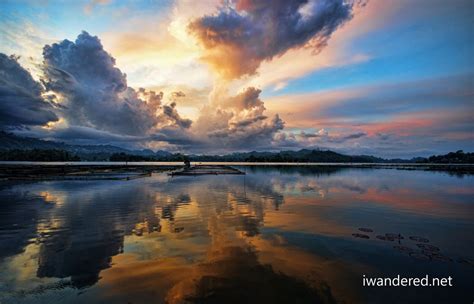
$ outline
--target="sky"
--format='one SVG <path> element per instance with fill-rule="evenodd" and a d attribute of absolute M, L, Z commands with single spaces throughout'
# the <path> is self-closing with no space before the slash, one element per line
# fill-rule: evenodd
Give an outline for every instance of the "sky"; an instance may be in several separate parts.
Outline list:
<path fill-rule="evenodd" d="M 425 156 L 459 150 L 474 152 L 474 2 L 469 0 L 408 0 L 392 1 L 370 0 L 225 0 L 134 0 L 50 1 L 0 0 L 0 129 L 20 135 L 77 144 L 107 144 L 136 149 L 166 150 L 171 152 L 221 154 L 238 151 L 270 151 L 320 148 L 351 154 L 368 154 L 389 158 Z"/>

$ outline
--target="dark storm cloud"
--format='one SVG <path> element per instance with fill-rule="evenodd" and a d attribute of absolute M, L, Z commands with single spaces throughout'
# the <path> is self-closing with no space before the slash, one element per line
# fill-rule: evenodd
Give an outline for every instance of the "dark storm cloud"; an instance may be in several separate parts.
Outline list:
<path fill-rule="evenodd" d="M 77 38 L 74 43 L 66 39 L 61 42 L 50 45 L 46 45 L 43 50 L 44 60 L 48 67 L 54 68 L 67 73 L 75 78 L 79 83 L 95 87 L 100 85 L 107 88 L 112 91 L 121 92 L 125 90 L 127 86 L 125 75 L 119 69 L 115 67 L 115 59 L 108 54 L 104 49 L 98 37 L 89 35 L 87 32 L 82 32 Z"/>
<path fill-rule="evenodd" d="M 352 17 L 353 1 L 337 0 L 280 0 L 268 1 L 246 0 L 233 0 L 230 5 L 222 7 L 216 15 L 205 16 L 195 20 L 189 25 L 190 32 L 194 34 L 205 49 L 204 60 L 211 64 L 224 78 L 237 78 L 243 75 L 255 73 L 261 62 L 283 54 L 290 49 L 304 46 L 309 43 L 316 51 L 320 51 L 326 44 L 332 33 L 342 24 Z"/>
<path fill-rule="evenodd" d="M 177 103 L 173 102 L 171 104 L 163 106 L 163 115 L 170 120 L 180 127 L 186 129 L 190 127 L 192 123 L 192 121 L 188 119 L 183 119 L 179 114 L 176 109 L 176 104 Z"/>
<path fill-rule="evenodd" d="M 104 50 L 100 41 L 96 36 L 92 36 L 83 31 L 74 42 L 67 40 L 44 47 L 43 53 L 45 66 L 45 77 L 43 81 L 47 89 L 59 94 L 63 98 L 66 108 L 63 113 L 69 123 L 73 125 L 92 127 L 100 130 L 122 134 L 133 135 L 143 134 L 155 125 L 155 118 L 148 104 L 139 99 L 136 92 L 132 89 L 127 87 L 126 76 L 115 65 L 115 59 Z"/>
<path fill-rule="evenodd" d="M 307 133 L 305 138 L 318 137 L 320 138 L 321 143 L 345 143 L 345 142 L 361 138 L 367 136 L 367 133 L 363 132 L 357 132 L 344 135 L 331 135 L 327 132 L 324 134 L 318 134 L 320 133 L 315 134 Z"/>
<path fill-rule="evenodd" d="M 24 69 L 18 62 L 16 57 L 7 55 L 0 53 L 0 127 L 5 127 L 16 128 L 26 126 L 43 125 L 49 122 L 59 120 L 54 111 L 53 106 L 42 97 L 43 89 L 40 84 L 35 81 L 27 70 Z"/>
<path fill-rule="evenodd" d="M 74 42 L 67 40 L 44 47 L 43 53 L 45 66 L 43 83 L 47 89 L 55 93 L 65 106 L 62 113 L 70 125 L 92 128 L 101 131 L 127 136 L 142 136 L 153 133 L 162 126 L 182 128 L 189 128 L 191 121 L 180 117 L 173 104 L 166 106 L 162 106 L 163 92 L 158 93 L 141 88 L 137 90 L 128 87 L 126 77 L 115 65 L 115 59 L 105 51 L 98 37 L 90 35 L 86 32 L 82 32 Z"/>
<path fill-rule="evenodd" d="M 196 151 L 204 147 L 207 147 L 204 141 L 201 140 L 190 134 L 181 131 L 181 130 L 174 128 L 163 128 L 157 133 L 150 135 L 149 140 L 157 141 L 166 142 L 172 145 L 182 148 Z"/>
<path fill-rule="evenodd" d="M 312 133 L 301 131 L 298 135 L 299 137 L 304 138 L 318 138 L 322 136 L 327 136 L 327 132 L 326 134 L 318 133 Z"/>
<path fill-rule="evenodd" d="M 359 132 L 351 134 L 350 134 L 341 138 L 344 140 L 346 140 L 357 139 L 363 137 L 367 135 L 367 133 L 363 132 Z"/>
<path fill-rule="evenodd" d="M 99 130 L 92 128 L 80 126 L 70 126 L 63 129 L 58 129 L 54 130 L 54 138 L 61 140 L 75 142 L 88 142 L 93 143 L 99 141 L 102 143 L 129 143 L 138 142 L 148 139 L 143 136 L 139 136 L 121 135 Z M 47 133 L 42 136 L 47 136 Z"/>

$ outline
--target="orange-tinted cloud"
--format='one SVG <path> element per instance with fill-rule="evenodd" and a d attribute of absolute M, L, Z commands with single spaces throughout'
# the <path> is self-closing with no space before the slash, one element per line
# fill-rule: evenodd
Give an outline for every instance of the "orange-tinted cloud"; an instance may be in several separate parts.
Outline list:
<path fill-rule="evenodd" d="M 269 2 L 243 1 L 236 1 L 231 5 L 223 7 L 217 15 L 205 16 L 193 21 L 189 26 L 189 30 L 198 40 L 204 49 L 203 60 L 210 64 L 223 78 L 230 79 L 239 78 L 244 75 L 251 75 L 255 73 L 261 62 L 283 54 L 290 49 L 302 47 L 309 43 L 315 52 L 319 52 L 327 43 L 332 33 L 341 25 L 352 17 L 352 2 L 340 1 L 286 1 L 282 0 Z"/>

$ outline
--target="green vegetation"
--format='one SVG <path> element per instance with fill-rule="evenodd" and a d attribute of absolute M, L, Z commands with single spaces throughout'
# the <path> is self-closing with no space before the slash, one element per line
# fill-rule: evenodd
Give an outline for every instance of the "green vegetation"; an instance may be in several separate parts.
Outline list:
<path fill-rule="evenodd" d="M 435 155 L 431 156 L 428 158 L 423 160 L 422 162 L 427 163 L 441 163 L 462 164 L 473 164 L 474 162 L 474 153 L 466 153 L 465 154 L 463 150 L 457 150 L 459 151 L 449 153 L 444 155 Z"/>
<path fill-rule="evenodd" d="M 330 150 L 310 149 L 302 149 L 298 151 L 258 152 L 254 151 L 250 152 L 234 153 L 223 155 L 186 155 L 179 153 L 172 153 L 165 151 L 139 150 L 130 150 L 109 145 L 72 145 L 59 142 L 48 141 L 27 137 L 18 136 L 11 133 L 0 131 L 0 160 L 7 161 L 103 161 L 130 162 L 152 161 L 171 162 L 182 162 L 186 160 L 194 162 L 275 162 L 302 163 L 306 162 L 327 163 L 446 163 L 460 164 L 474 163 L 474 153 L 466 153 L 461 150 L 443 155 L 435 155 L 428 158 L 419 157 L 411 159 L 386 159 L 365 155 L 345 155 Z"/>
<path fill-rule="evenodd" d="M 38 149 L 22 149 L 0 150 L 0 161 L 79 161 L 83 160 L 125 162 L 182 162 L 187 160 L 194 162 L 262 162 L 295 163 L 305 163 L 309 162 L 320 163 L 413 163 L 474 164 L 474 153 L 465 153 L 461 150 L 443 155 L 437 155 L 426 158 L 414 158 L 410 160 L 396 159 L 384 159 L 372 156 L 363 155 L 355 156 L 341 154 L 328 150 L 310 150 L 304 149 L 297 151 L 263 152 L 256 152 L 236 153 L 225 155 L 185 155 L 180 153 L 170 154 L 159 153 L 152 155 L 139 155 L 126 153 L 122 152 L 118 153 L 100 153 L 88 154 L 85 159 L 72 152 L 60 149 Z"/>
<path fill-rule="evenodd" d="M 151 157 L 136 155 L 132 155 L 128 154 L 121 152 L 123 153 L 115 153 L 110 156 L 109 161 L 118 162 L 132 162 L 151 161 L 155 161 L 155 158 Z"/>
<path fill-rule="evenodd" d="M 121 153 L 144 156 L 155 156 L 160 152 L 155 152 L 151 150 L 130 150 L 110 145 L 75 145 L 67 144 L 62 142 L 43 140 L 35 138 L 29 137 L 18 136 L 12 133 L 0 131 L 0 151 L 13 150 L 30 150 L 34 149 L 45 150 L 61 150 L 69 152 L 70 154 L 78 156 L 83 161 L 108 161 L 111 155 Z M 166 155 L 171 153 L 162 151 L 161 153 Z"/>
<path fill-rule="evenodd" d="M 205 155 L 197 156 L 193 155 L 190 157 L 192 161 L 217 161 L 232 162 L 236 161 L 247 162 L 287 162 L 291 163 L 296 162 L 339 162 L 343 163 L 356 162 L 364 162 L 371 163 L 384 161 L 383 159 L 371 156 L 353 156 L 340 154 L 329 150 L 319 150 L 315 149 L 311 150 L 307 149 L 303 149 L 298 151 L 263 152 L 256 152 L 236 153 L 220 156 Z"/>
<path fill-rule="evenodd" d="M 11 150 L 0 150 L 0 160 L 5 161 L 80 161 L 81 159 L 77 156 L 70 153 L 68 151 L 56 149 L 34 149 L 24 150 L 15 149 Z"/>
<path fill-rule="evenodd" d="M 110 161 L 157 161 L 180 162 L 188 160 L 194 162 L 204 162 L 208 161 L 215 162 L 294 162 L 339 162 L 343 163 L 354 162 L 363 162 L 370 163 L 383 162 L 383 159 L 370 156 L 350 156 L 337 153 L 332 151 L 310 150 L 303 149 L 298 151 L 264 152 L 256 152 L 236 153 L 225 155 L 185 155 L 178 153 L 174 154 L 151 156 L 144 156 L 121 153 L 117 153 L 110 156 Z"/>

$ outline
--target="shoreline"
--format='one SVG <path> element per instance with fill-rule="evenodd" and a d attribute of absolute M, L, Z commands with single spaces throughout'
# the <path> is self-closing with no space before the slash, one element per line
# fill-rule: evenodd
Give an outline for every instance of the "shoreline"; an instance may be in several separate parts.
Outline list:
<path fill-rule="evenodd" d="M 126 164 L 122 162 L 5 162 L 0 162 L 0 180 L 128 180 L 145 177 L 149 177 L 153 173 L 160 173 L 185 168 L 182 162 L 156 162 L 152 163 L 148 162 L 133 162 Z M 196 168 L 210 166 L 263 167 L 303 167 L 309 169 L 319 169 L 329 168 L 338 169 L 349 168 L 372 169 L 417 170 L 439 172 L 445 172 L 458 175 L 474 175 L 474 164 L 435 164 L 391 163 L 253 163 L 231 162 L 199 162 L 191 164 Z"/>
<path fill-rule="evenodd" d="M 474 168 L 474 164 L 458 163 L 380 163 L 346 162 L 191 162 L 191 165 L 196 166 L 214 165 L 245 166 L 324 166 L 373 167 L 455 167 Z M 105 167 L 121 167 L 140 166 L 151 167 L 174 166 L 183 166 L 183 162 L 149 162 L 145 161 L 141 162 L 113 162 L 105 161 L 101 162 L 97 161 L 73 161 L 69 162 L 59 161 L 50 161 L 46 162 L 40 161 L 0 161 L 0 168 L 11 166 L 82 166 Z"/>

